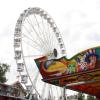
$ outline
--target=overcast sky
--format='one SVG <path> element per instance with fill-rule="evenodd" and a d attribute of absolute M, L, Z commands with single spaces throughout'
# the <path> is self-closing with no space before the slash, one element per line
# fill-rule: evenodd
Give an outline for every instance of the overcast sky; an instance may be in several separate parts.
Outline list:
<path fill-rule="evenodd" d="M 26 9 L 30 7 L 39 7 L 43 9 L 49 13 L 55 21 L 60 31 L 67 49 L 67 54 L 69 58 L 71 57 L 78 52 L 93 46 L 98 46 L 100 43 L 100 0 L 0 0 L 0 62 L 4 62 L 9 64 L 10 65 L 11 65 L 10 73 L 8 73 L 8 83 L 13 83 L 16 79 L 17 72 L 16 71 L 16 64 L 14 58 L 13 40 L 14 38 L 14 30 L 16 22 L 20 14 L 21 13 Z"/>

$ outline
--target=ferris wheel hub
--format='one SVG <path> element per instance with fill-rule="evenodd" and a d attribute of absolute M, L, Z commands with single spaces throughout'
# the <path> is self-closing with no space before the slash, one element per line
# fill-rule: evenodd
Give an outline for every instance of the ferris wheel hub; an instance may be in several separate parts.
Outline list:
<path fill-rule="evenodd" d="M 52 59 L 57 58 L 58 54 L 57 49 L 54 48 L 52 52 L 51 50 L 47 55 L 48 59 Z"/>
<path fill-rule="evenodd" d="M 54 56 L 55 57 L 59 56 L 58 55 L 57 49 L 54 48 L 53 52 Z"/>

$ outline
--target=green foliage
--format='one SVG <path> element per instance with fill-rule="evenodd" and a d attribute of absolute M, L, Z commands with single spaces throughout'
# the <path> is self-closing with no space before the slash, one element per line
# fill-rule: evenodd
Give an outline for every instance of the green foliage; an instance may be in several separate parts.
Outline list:
<path fill-rule="evenodd" d="M 78 93 L 78 100 L 84 100 L 85 95 L 82 93 Z"/>
<path fill-rule="evenodd" d="M 6 77 L 6 73 L 9 69 L 10 66 L 4 63 L 0 63 L 0 82 L 3 83 L 7 81 Z"/>
<path fill-rule="evenodd" d="M 87 100 L 96 100 L 96 98 L 94 96 L 88 95 L 87 96 Z"/>

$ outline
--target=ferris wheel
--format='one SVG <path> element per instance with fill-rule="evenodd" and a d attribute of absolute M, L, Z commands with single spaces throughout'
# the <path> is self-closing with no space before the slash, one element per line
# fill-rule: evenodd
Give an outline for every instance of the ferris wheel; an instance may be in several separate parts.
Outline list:
<path fill-rule="evenodd" d="M 15 26 L 14 41 L 14 46 L 15 58 L 17 65 L 17 71 L 19 72 L 21 84 L 22 82 L 25 86 L 27 90 L 27 92 L 35 94 L 39 95 L 38 96 L 41 100 L 48 99 L 48 97 L 52 99 L 53 100 L 57 100 L 54 98 L 57 98 L 61 96 L 62 94 L 61 88 L 56 86 L 54 86 L 44 82 L 41 80 L 42 78 L 34 61 L 35 58 L 40 58 L 38 57 L 46 56 L 48 60 L 51 59 L 56 59 L 66 55 L 66 52 L 64 44 L 62 38 L 58 29 L 54 21 L 43 9 L 36 7 L 34 8 L 29 8 L 25 10 L 24 11 L 24 12 L 20 14 L 20 16 L 17 21 L 16 28 Z"/>

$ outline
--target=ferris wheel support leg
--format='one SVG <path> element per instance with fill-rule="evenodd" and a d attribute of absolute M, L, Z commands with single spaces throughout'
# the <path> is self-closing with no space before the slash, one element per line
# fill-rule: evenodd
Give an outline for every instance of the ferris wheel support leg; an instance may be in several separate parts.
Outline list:
<path fill-rule="evenodd" d="M 66 100 L 66 87 L 64 85 L 63 90 L 63 100 Z"/>

